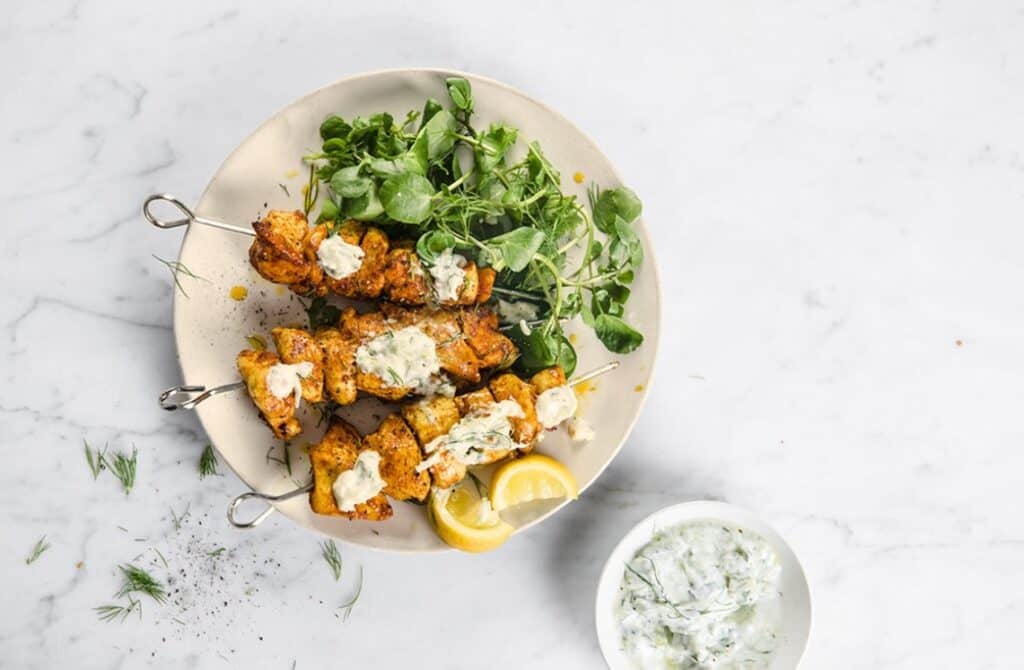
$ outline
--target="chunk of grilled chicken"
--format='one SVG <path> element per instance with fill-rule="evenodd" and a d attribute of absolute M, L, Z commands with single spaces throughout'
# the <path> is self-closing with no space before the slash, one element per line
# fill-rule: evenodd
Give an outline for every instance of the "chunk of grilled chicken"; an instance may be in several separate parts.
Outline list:
<path fill-rule="evenodd" d="M 307 362 L 312 363 L 313 369 L 309 375 L 301 379 L 302 399 L 308 402 L 320 402 L 323 398 L 324 376 L 324 352 L 322 348 L 310 333 L 302 329 L 280 327 L 272 329 L 271 333 L 277 350 L 282 361 L 287 364 L 296 364 Z"/>
<path fill-rule="evenodd" d="M 275 397 L 267 387 L 267 374 L 272 367 L 281 361 L 276 354 L 266 351 L 259 352 L 250 350 L 245 350 L 239 353 L 236 361 L 239 372 L 246 385 L 250 397 L 275 436 L 280 439 L 290 439 L 301 433 L 302 429 L 294 415 L 296 407 L 294 396 L 290 395 L 284 398 Z"/>
<path fill-rule="evenodd" d="M 354 221 L 347 221 L 338 226 L 338 233 L 345 242 L 362 247 L 364 254 L 361 266 L 354 274 L 336 280 L 325 273 L 318 263 L 317 252 L 320 244 L 331 232 L 333 222 L 325 222 L 310 228 L 304 214 L 299 211 L 289 212 L 270 210 L 264 218 L 253 224 L 256 235 L 249 252 L 251 263 L 260 275 L 271 282 L 289 285 L 296 293 L 324 295 L 331 293 L 358 300 L 374 300 L 379 298 L 406 305 L 424 305 L 433 302 L 430 278 L 416 253 L 412 241 L 392 242 L 380 228 Z M 482 304 L 490 298 L 496 274 L 491 268 L 479 268 L 470 260 L 464 268 L 465 280 L 456 299 L 442 302 L 443 306 Z"/>
<path fill-rule="evenodd" d="M 327 431 L 321 441 L 308 450 L 313 473 L 313 488 L 308 499 L 312 510 L 319 514 L 374 521 L 386 520 L 392 516 L 393 510 L 383 491 L 362 503 L 357 504 L 353 511 L 348 512 L 340 510 L 333 494 L 333 485 L 340 474 L 354 467 L 359 453 L 369 448 L 354 428 L 339 418 L 332 417 Z"/>
<path fill-rule="evenodd" d="M 279 210 L 270 210 L 264 218 L 253 224 L 256 236 L 249 250 L 250 262 L 260 275 L 275 283 L 296 285 L 308 280 L 310 269 L 309 262 L 304 253 L 309 229 L 305 215 L 300 211 L 287 212 Z"/>

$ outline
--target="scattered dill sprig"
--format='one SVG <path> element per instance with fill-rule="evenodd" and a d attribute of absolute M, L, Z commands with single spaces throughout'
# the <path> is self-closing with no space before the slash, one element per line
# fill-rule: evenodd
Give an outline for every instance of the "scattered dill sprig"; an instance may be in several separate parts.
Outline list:
<path fill-rule="evenodd" d="M 267 347 L 266 342 L 262 336 L 255 334 L 244 337 L 250 347 L 250 348 L 258 352 L 265 351 Z"/>
<path fill-rule="evenodd" d="M 25 564 L 29 565 L 36 561 L 45 551 L 49 549 L 51 545 L 46 541 L 46 537 L 44 534 L 35 544 L 31 554 L 25 560 Z"/>
<path fill-rule="evenodd" d="M 488 497 L 488 489 L 474 473 L 467 471 L 467 475 L 473 483 L 479 498 L 483 499 Z"/>
<path fill-rule="evenodd" d="M 394 385 L 400 387 L 404 385 L 403 379 L 391 366 L 387 367 L 387 372 L 391 379 Z"/>
<path fill-rule="evenodd" d="M 199 461 L 199 470 L 200 478 L 203 479 L 209 476 L 219 476 L 220 473 L 217 471 L 218 463 L 217 458 L 212 448 L 212 445 L 208 444 L 203 451 Z"/>
<path fill-rule="evenodd" d="M 292 470 L 288 443 L 282 444 L 283 456 L 279 457 L 272 455 L 276 445 L 272 445 L 269 447 L 265 457 L 267 463 L 274 462 L 285 467 L 288 474 L 290 477 L 292 474 Z"/>
<path fill-rule="evenodd" d="M 114 454 L 112 461 L 104 461 L 110 470 L 121 483 L 123 490 L 127 496 L 134 486 L 136 477 L 137 461 L 137 448 L 133 447 L 131 455 L 121 452 Z"/>
<path fill-rule="evenodd" d="M 309 169 L 309 180 L 304 190 L 304 211 L 307 218 L 310 212 L 313 208 L 317 200 L 319 193 L 319 180 L 316 174 L 316 169 L 314 164 L 310 162 Z"/>
<path fill-rule="evenodd" d="M 324 423 L 330 420 L 331 417 L 339 406 L 334 400 L 328 400 L 323 402 L 313 404 L 313 406 L 319 414 L 317 425 L 318 428 Z"/>
<path fill-rule="evenodd" d="M 106 444 L 102 450 L 93 450 L 90 446 L 87 440 L 83 440 L 86 458 L 89 467 L 95 481 L 99 474 L 107 467 L 104 458 L 107 447 Z"/>
<path fill-rule="evenodd" d="M 133 593 L 142 593 L 150 597 L 159 604 L 163 604 L 167 598 L 168 594 L 163 584 L 154 578 L 146 571 L 132 564 L 122 564 L 119 568 L 122 574 L 123 580 L 120 590 L 116 593 L 117 597 L 129 596 Z"/>
<path fill-rule="evenodd" d="M 160 559 L 163 564 L 165 569 L 169 569 L 169 565 L 166 559 L 160 551 L 155 547 L 151 547 L 152 551 L 154 551 Z"/>
<path fill-rule="evenodd" d="M 176 531 L 180 529 L 183 521 L 190 513 L 190 503 L 188 503 L 184 511 L 180 515 L 176 514 L 172 507 L 170 510 L 173 524 Z"/>
<path fill-rule="evenodd" d="M 278 183 L 279 188 L 284 192 L 286 196 L 290 197 L 290 193 L 286 185 L 282 183 Z"/>
<path fill-rule="evenodd" d="M 190 297 L 181 282 L 179 276 L 181 274 L 196 280 L 207 281 L 203 278 L 193 273 L 189 268 L 179 261 L 166 260 L 155 255 L 152 256 L 167 267 L 171 274 L 174 282 L 178 290 L 187 298 Z"/>
<path fill-rule="evenodd" d="M 129 603 L 127 606 L 115 604 L 102 605 L 94 608 L 97 613 L 100 620 L 106 622 L 117 620 L 124 622 L 131 612 L 137 610 L 141 620 L 142 606 L 140 601 L 129 596 Z"/>
<path fill-rule="evenodd" d="M 344 610 L 343 621 L 347 621 L 350 615 L 352 610 L 358 601 L 360 597 L 363 586 L 363 569 L 361 564 L 359 567 L 359 575 L 355 593 L 349 601 L 339 607 L 339 609 Z"/>
<path fill-rule="evenodd" d="M 218 557 L 226 551 L 226 547 L 220 547 L 210 552 L 209 551 L 207 555 L 211 557 Z"/>
<path fill-rule="evenodd" d="M 324 559 L 326 561 L 334 576 L 335 582 L 340 579 L 342 572 L 342 559 L 334 540 L 328 540 L 321 543 L 321 552 Z"/>

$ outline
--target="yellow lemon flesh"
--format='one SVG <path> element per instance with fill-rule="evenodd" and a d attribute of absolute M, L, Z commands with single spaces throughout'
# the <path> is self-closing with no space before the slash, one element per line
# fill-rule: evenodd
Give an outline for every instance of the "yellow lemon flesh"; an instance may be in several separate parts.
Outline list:
<path fill-rule="evenodd" d="M 432 492 L 428 507 L 429 517 L 441 539 L 454 548 L 469 552 L 482 552 L 492 550 L 503 544 L 511 535 L 514 530 L 512 526 L 502 520 L 492 508 L 488 498 L 482 498 L 473 491 L 473 487 L 466 480 L 451 489 Z"/>
<path fill-rule="evenodd" d="M 540 500 L 563 498 L 577 499 L 578 495 L 578 487 L 574 477 L 565 465 L 550 457 L 538 454 L 531 454 L 522 458 L 510 461 L 499 467 L 493 476 L 490 486 L 490 499 L 494 510 L 501 511 L 515 505 Z"/>

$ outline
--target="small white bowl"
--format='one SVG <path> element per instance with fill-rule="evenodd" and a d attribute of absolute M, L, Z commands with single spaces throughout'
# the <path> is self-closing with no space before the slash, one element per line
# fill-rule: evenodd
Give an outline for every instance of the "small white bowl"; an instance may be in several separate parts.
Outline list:
<path fill-rule="evenodd" d="M 710 520 L 753 531 L 762 536 L 776 551 L 781 565 L 780 586 L 783 613 L 779 644 L 771 668 L 775 670 L 790 670 L 798 666 L 808 642 L 812 617 L 809 588 L 802 568 L 795 554 L 782 537 L 770 526 L 749 511 L 726 503 L 714 501 L 693 501 L 669 506 L 652 514 L 631 529 L 613 550 L 602 571 L 597 590 L 595 618 L 598 641 L 605 660 L 611 670 L 635 670 L 636 667 L 621 647 L 621 638 L 614 609 L 626 562 L 651 540 L 655 532 L 689 521 Z"/>

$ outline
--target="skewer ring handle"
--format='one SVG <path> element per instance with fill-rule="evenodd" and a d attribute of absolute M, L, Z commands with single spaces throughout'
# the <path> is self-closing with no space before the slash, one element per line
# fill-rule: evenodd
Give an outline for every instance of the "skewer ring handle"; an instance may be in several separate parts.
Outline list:
<path fill-rule="evenodd" d="M 159 397 L 159 401 L 162 408 L 169 411 L 194 409 L 196 405 L 213 396 L 232 391 L 244 387 L 244 382 L 236 382 L 211 388 L 207 390 L 205 386 L 199 385 L 190 385 L 171 387 L 162 392 Z"/>
<path fill-rule="evenodd" d="M 155 194 L 146 198 L 143 205 L 143 213 L 146 219 L 153 225 L 159 228 L 168 229 L 179 227 L 196 221 L 196 217 L 192 210 L 175 196 L 168 194 Z M 160 218 L 150 210 L 153 203 L 163 201 L 174 205 L 186 218 L 169 220 Z"/>
<path fill-rule="evenodd" d="M 275 496 L 268 495 L 254 491 L 248 491 L 234 498 L 229 505 L 227 512 L 227 518 L 232 525 L 240 529 L 248 529 L 256 527 L 277 510 L 272 503 L 284 501 L 312 490 L 312 483 L 303 487 Z M 253 518 L 247 521 L 241 521 L 236 516 L 238 507 L 249 499 L 258 499 L 267 503 L 266 508 Z"/>

